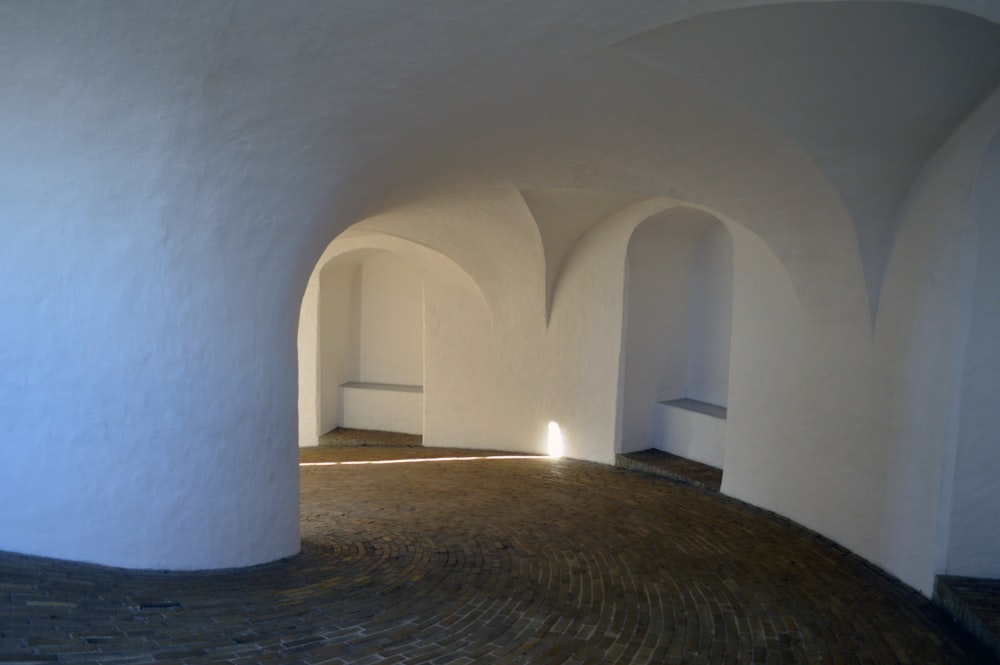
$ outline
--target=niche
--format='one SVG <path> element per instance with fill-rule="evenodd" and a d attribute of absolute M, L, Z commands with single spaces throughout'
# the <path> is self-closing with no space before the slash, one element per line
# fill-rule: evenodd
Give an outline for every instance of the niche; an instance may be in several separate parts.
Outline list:
<path fill-rule="evenodd" d="M 624 360 L 621 453 L 654 448 L 721 468 L 724 454 L 728 394 L 733 282 L 732 240 L 728 229 L 712 215 L 689 208 L 673 208 L 648 219 L 634 230 L 627 253 L 624 336 Z"/>
<path fill-rule="evenodd" d="M 423 429 L 423 369 L 424 323 L 423 283 L 420 273 L 408 263 L 390 252 L 373 250 L 339 257 L 323 267 L 319 280 L 319 355 L 318 390 L 319 432 L 326 432 L 337 427 L 344 427 L 421 434 Z"/>

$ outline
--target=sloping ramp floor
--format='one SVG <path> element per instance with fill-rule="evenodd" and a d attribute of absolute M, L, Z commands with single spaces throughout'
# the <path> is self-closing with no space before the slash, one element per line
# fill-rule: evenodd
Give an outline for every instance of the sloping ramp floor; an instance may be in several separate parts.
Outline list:
<path fill-rule="evenodd" d="M 831 542 L 778 517 L 711 492 L 664 478 L 575 461 L 438 448 L 312 448 L 301 451 L 301 553 L 286 560 L 245 570 L 204 573 L 169 573 L 128 571 L 0 553 L 0 661 L 83 663 L 375 664 L 410 663 L 736 664 L 741 663 L 992 663 L 994 656 L 940 607 Z"/>

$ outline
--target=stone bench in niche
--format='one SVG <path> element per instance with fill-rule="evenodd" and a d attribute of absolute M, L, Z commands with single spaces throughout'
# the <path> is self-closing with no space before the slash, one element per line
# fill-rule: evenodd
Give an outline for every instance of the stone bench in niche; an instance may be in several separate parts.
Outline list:
<path fill-rule="evenodd" d="M 340 412 L 340 426 L 346 428 L 398 432 L 412 434 L 422 434 L 423 414 L 423 386 L 364 382 L 348 382 L 340 386 L 341 407 Z"/>
<path fill-rule="evenodd" d="M 676 455 L 718 468 L 722 468 L 725 443 L 727 408 L 687 398 L 657 403 L 654 415 L 653 431 L 655 448 Z"/>

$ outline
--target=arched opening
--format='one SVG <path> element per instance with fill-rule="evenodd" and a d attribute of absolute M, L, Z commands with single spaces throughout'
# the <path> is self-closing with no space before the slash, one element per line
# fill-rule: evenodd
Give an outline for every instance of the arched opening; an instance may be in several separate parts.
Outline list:
<path fill-rule="evenodd" d="M 733 291 L 733 244 L 728 228 L 711 214 L 688 208 L 673 208 L 645 220 L 633 232 L 627 252 L 624 321 L 624 359 L 621 452 L 656 449 L 719 468 L 723 465 L 728 397 Z"/>
<path fill-rule="evenodd" d="M 300 317 L 299 345 L 300 385 L 300 445 L 315 445 L 323 435 L 339 427 L 345 428 L 423 434 L 424 318 L 424 288 L 421 273 L 408 262 L 387 250 L 363 249 L 342 254 L 317 267 L 307 289 Z"/>

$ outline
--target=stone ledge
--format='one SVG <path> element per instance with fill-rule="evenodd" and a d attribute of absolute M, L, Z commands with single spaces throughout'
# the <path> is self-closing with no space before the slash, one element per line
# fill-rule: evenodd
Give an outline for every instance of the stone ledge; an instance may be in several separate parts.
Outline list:
<path fill-rule="evenodd" d="M 356 382 L 352 381 L 341 384 L 340 388 L 347 388 L 371 390 L 395 392 L 423 393 L 423 386 L 419 385 L 393 384 L 369 382 Z"/>
<path fill-rule="evenodd" d="M 718 405 L 687 398 L 658 402 L 658 404 L 681 409 L 724 420 L 727 419 L 727 408 Z"/>

